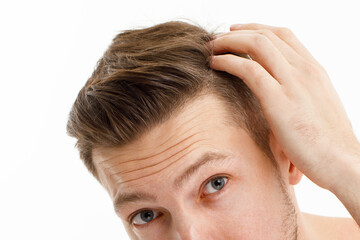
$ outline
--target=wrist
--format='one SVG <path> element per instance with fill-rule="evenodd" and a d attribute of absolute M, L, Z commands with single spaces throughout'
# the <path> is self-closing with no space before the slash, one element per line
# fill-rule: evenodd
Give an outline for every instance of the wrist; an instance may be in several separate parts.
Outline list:
<path fill-rule="evenodd" d="M 331 174 L 332 176 L 328 176 L 332 179 L 329 184 L 327 189 L 333 193 L 339 198 L 339 196 L 349 194 L 355 191 L 359 191 L 360 187 L 360 144 L 357 144 L 352 150 L 345 153 L 340 154 L 338 157 L 337 166 Z"/>

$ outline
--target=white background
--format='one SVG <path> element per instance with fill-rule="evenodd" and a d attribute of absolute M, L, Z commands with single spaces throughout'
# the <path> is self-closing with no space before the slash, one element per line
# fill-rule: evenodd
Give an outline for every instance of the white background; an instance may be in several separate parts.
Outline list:
<path fill-rule="evenodd" d="M 290 28 L 328 72 L 349 116 L 358 139 L 360 134 L 359 86 L 360 24 L 358 1 L 273 1 L 240 1 L 194 1 L 108 1 L 72 0 L 54 1 L 1 1 L 0 6 L 0 102 L 1 106 L 0 143 L 0 239 L 60 239 L 128 239 L 120 221 L 113 211 L 110 199 L 106 192 L 85 169 L 74 147 L 75 141 L 64 133 L 70 108 L 78 92 L 92 72 L 96 63 L 117 33 L 122 30 L 137 27 L 145 27 L 166 21 L 188 18 L 210 29 L 220 26 L 219 31 L 228 31 L 230 24 L 254 22 Z M 318 187 L 304 177 L 295 189 L 301 211 L 328 216 L 350 216 L 339 200 L 329 192 Z"/>

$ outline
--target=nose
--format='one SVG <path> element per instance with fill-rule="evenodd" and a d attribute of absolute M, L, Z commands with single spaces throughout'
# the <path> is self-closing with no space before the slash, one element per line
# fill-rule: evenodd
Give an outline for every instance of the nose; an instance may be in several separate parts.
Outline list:
<path fill-rule="evenodd" d="M 193 223 L 185 222 L 186 223 L 181 223 L 176 226 L 175 229 L 175 238 L 173 239 L 180 240 L 195 240 L 206 239 L 210 239 L 205 232 L 201 232 L 201 227 L 200 229 L 198 225 L 194 225 Z"/>
<path fill-rule="evenodd" d="M 181 213 L 176 215 L 172 218 L 174 240 L 200 240 L 204 239 L 209 240 L 213 240 L 212 234 L 209 231 L 208 226 L 209 228 L 209 223 L 207 223 L 200 217 L 202 216 L 196 216 L 199 214 L 184 212 Z"/>

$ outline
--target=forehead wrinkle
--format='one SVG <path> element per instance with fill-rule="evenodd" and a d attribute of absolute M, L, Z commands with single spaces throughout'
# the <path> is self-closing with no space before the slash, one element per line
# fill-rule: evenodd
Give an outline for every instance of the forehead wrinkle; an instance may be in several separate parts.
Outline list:
<path fill-rule="evenodd" d="M 170 149 L 175 147 L 201 133 L 206 131 L 199 131 L 189 136 L 172 146 L 157 154 L 150 156 L 142 158 L 136 159 L 128 160 L 124 162 L 121 162 L 117 164 L 111 166 L 111 165 L 107 167 L 103 167 L 104 174 L 105 173 L 111 172 L 111 168 L 113 168 L 121 165 L 124 164 L 131 162 L 142 161 L 147 160 L 152 157 L 154 157 L 163 153 L 170 150 Z M 110 177 L 111 176 L 118 173 L 122 173 L 121 170 L 120 172 L 110 173 Z M 165 160 L 163 160 L 158 163 L 160 163 Z M 177 152 L 177 153 L 182 151 L 181 150 Z M 172 156 L 176 154 L 176 153 L 172 155 Z M 150 165 L 149 167 L 151 167 Z"/>
<path fill-rule="evenodd" d="M 127 171 L 121 171 L 110 174 L 109 177 L 110 177 L 116 174 L 124 174 L 138 171 L 153 167 L 154 166 L 156 166 L 178 154 L 182 152 L 194 144 L 201 141 L 205 141 L 201 139 L 196 141 L 184 148 L 176 152 L 169 157 L 162 160 L 156 163 L 143 167 L 144 168 L 135 169 Z"/>
<path fill-rule="evenodd" d="M 227 160 L 235 155 L 229 152 L 219 152 L 209 151 L 202 154 L 196 161 L 196 162 L 191 165 L 180 175 L 177 177 L 173 183 L 176 189 L 179 190 L 186 181 L 187 181 L 197 172 L 203 167 L 211 165 L 213 163 L 220 163 L 224 166 L 225 163 L 229 163 Z M 127 204 L 132 202 L 149 200 L 155 202 L 157 201 L 157 196 L 146 192 L 137 191 L 128 193 L 124 192 L 119 192 L 119 191 L 115 194 L 115 198 L 113 199 L 113 203 L 115 211 L 123 207 Z M 126 187 L 130 189 L 129 185 Z"/>
<path fill-rule="evenodd" d="M 149 158 L 154 157 L 163 153 L 169 150 L 170 149 L 175 147 L 183 142 L 196 135 L 205 131 L 199 131 L 195 133 L 182 140 L 174 145 L 170 147 L 169 147 L 162 151 L 158 153 L 148 156 L 141 158 L 133 159 L 122 162 L 119 163 L 111 166 L 111 165 L 107 167 L 103 167 L 103 169 L 107 169 L 113 167 L 115 167 L 124 163 L 126 163 L 136 161 L 141 161 L 146 160 Z M 122 153 L 107 159 L 98 163 L 99 165 L 103 165 L 107 162 L 122 155 Z M 193 126 L 184 132 L 179 138 L 181 138 L 182 135 L 184 135 L 195 127 L 197 126 Z M 174 135 L 170 135 L 172 136 L 168 138 L 168 140 L 163 143 L 159 145 L 159 147 L 163 145 L 168 142 L 171 137 L 174 137 Z"/>
<path fill-rule="evenodd" d="M 200 114 L 196 111 L 195 110 L 191 112 L 190 116 L 192 116 L 190 119 L 186 120 L 185 124 L 184 123 L 174 124 L 176 125 L 175 130 L 185 126 L 184 125 L 187 123 L 191 123 L 196 117 L 197 119 Z M 122 153 L 119 154 L 99 162 L 99 164 L 102 164 L 109 161 L 122 155 Z M 179 138 L 181 138 L 182 135 L 184 135 L 195 127 L 197 127 L 197 124 L 194 124 L 194 125 L 182 133 Z M 171 140 L 170 139 L 174 137 L 174 135 L 171 135 L 169 138 L 159 145 L 158 144 L 159 148 Z M 164 152 L 173 147 L 168 147 L 170 148 L 166 149 L 159 153 L 157 153 L 153 155 L 145 157 L 146 158 L 149 158 L 155 156 Z M 143 160 L 145 158 L 139 158 L 141 159 L 135 159 L 126 161 L 126 162 L 139 160 Z M 177 114 L 175 111 L 174 115 L 180 115 L 180 114 L 179 110 Z M 204 95 L 200 95 L 197 97 L 203 96 L 207 95 L 206 94 Z M 177 121 L 176 117 L 175 119 L 175 123 Z M 209 109 L 207 108 L 206 108 L 207 110 Z M 178 144 L 174 145 L 175 146 Z"/>
<path fill-rule="evenodd" d="M 137 178 L 133 178 L 125 181 L 119 182 L 116 183 L 119 185 L 130 182 L 146 177 L 156 174 L 171 166 L 172 165 L 177 162 L 184 157 L 195 150 L 197 149 L 195 148 L 186 153 L 182 156 L 176 160 L 172 162 L 166 166 L 161 169 L 150 174 L 145 175 Z M 206 144 L 199 144 L 202 145 L 208 145 Z"/>

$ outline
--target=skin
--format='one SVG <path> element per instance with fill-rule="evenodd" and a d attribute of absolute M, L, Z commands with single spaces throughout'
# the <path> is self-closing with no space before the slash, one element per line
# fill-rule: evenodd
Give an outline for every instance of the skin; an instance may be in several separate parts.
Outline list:
<path fill-rule="evenodd" d="M 229 33 L 224 34 L 211 42 L 216 55 L 210 64 L 214 69 L 228 72 L 242 78 L 257 96 L 271 127 L 270 146 L 278 166 L 278 171 L 244 130 L 228 123 L 229 117 L 222 102 L 213 95 L 204 94 L 195 99 L 165 122 L 151 130 L 135 141 L 121 148 L 97 148 L 93 150 L 93 159 L 100 176 L 100 181 L 114 202 L 116 212 L 122 220 L 131 239 L 292 239 L 345 239 L 359 239 L 360 233 L 355 220 L 359 221 L 358 213 L 360 198 L 356 190 L 359 183 L 360 148 L 352 130 L 351 125 L 326 73 L 294 36 L 286 29 L 256 24 L 251 24 L 240 27 L 233 27 Z M 355 219 L 322 217 L 300 212 L 296 200 L 293 188 L 301 179 L 303 172 L 316 184 L 333 192 L 345 205 Z M 203 167 L 180 186 L 175 186 L 174 181 L 203 154 L 208 151 L 230 155 L 222 161 L 213 161 Z M 122 194 L 139 191 L 155 195 L 157 199 L 142 199 L 117 206 L 116 198 Z M 129 215 L 147 209 L 157 217 L 146 223 L 138 215 L 135 222 L 128 222 Z M 221 189 L 214 189 L 209 179 L 224 176 Z M 224 52 L 248 53 L 253 61 L 230 54 L 220 55 Z"/>
<path fill-rule="evenodd" d="M 212 95 L 202 95 L 192 102 L 168 121 L 155 128 L 138 140 L 119 149 L 94 149 L 94 158 L 100 174 L 101 181 L 114 202 L 119 193 L 138 191 L 156 194 L 158 201 L 137 201 L 115 209 L 121 219 L 131 239 L 262 239 L 315 239 L 337 239 L 325 237 L 325 231 L 319 231 L 312 222 L 318 222 L 317 218 L 300 212 L 296 202 L 293 186 L 300 181 L 302 174 L 283 154 L 275 139 L 271 136 L 270 143 L 279 168 L 278 172 L 249 136 L 246 131 L 227 122 L 229 118 L 222 102 Z M 179 175 L 195 162 L 200 155 L 206 151 L 224 152 L 232 156 L 223 161 L 213 162 L 204 167 L 178 189 L 172 185 Z M 141 227 L 127 222 L 128 216 L 140 209 L 148 209 L 161 212 L 161 215 Z M 215 175 L 228 176 L 228 180 L 221 190 L 202 187 Z M 327 225 L 331 231 L 334 224 L 324 221 Z M 346 224 L 356 226 L 352 221 Z M 211 194 L 211 190 L 218 190 Z"/>
<path fill-rule="evenodd" d="M 241 25 L 231 25 L 229 33 L 225 33 L 209 43 L 213 47 L 215 56 L 211 59 L 211 67 L 216 70 L 227 72 L 243 79 L 259 100 L 265 116 L 271 127 L 272 132 L 285 154 L 297 168 L 316 184 L 334 193 L 342 202 L 360 227 L 360 144 L 355 135 L 348 117 L 325 69 L 321 66 L 288 28 L 282 28 L 253 23 Z M 230 54 L 220 54 L 225 52 L 230 52 L 250 55 L 252 60 Z"/>
<path fill-rule="evenodd" d="M 360 145 L 354 134 L 351 124 L 340 100 L 325 70 L 298 41 L 291 31 L 285 28 L 266 27 L 258 24 L 249 24 L 241 29 L 233 27 L 231 32 L 222 35 L 210 43 L 213 47 L 216 55 L 227 51 L 250 54 L 252 60 L 239 57 L 232 54 L 225 54 L 213 56 L 211 63 L 212 68 L 222 71 L 226 71 L 243 79 L 258 98 L 265 116 L 271 127 L 272 132 L 286 154 L 300 170 L 318 185 L 329 190 L 335 185 L 338 179 L 333 179 L 333 171 L 330 175 L 328 170 L 337 170 L 339 164 L 349 160 L 338 159 L 345 153 L 347 158 L 353 157 L 352 161 L 359 157 Z M 328 147 L 332 147 L 330 152 Z"/>
<path fill-rule="evenodd" d="M 228 118 L 222 106 L 214 96 L 204 96 L 195 101 L 176 117 L 155 129 L 141 139 L 123 148 L 101 153 L 96 151 L 97 166 L 101 171 L 102 182 L 107 182 L 106 187 L 113 199 L 120 192 L 127 192 L 135 189 L 150 193 L 154 193 L 159 197 L 158 201 L 145 201 L 128 205 L 123 209 L 118 209 L 118 213 L 127 227 L 126 216 L 139 209 L 146 208 L 162 211 L 163 215 L 149 223 L 147 228 L 128 227 L 127 230 L 132 239 L 262 239 L 266 236 L 272 239 L 295 239 L 292 234 L 296 223 L 293 215 L 286 217 L 287 212 L 293 213 L 293 206 L 282 192 L 269 160 L 263 156 L 255 144 L 243 130 L 229 126 L 224 122 Z M 181 173 L 196 161 L 201 154 L 208 151 L 228 152 L 234 156 L 225 161 L 211 164 L 204 168 L 178 190 L 172 184 Z M 200 194 L 205 192 L 200 188 L 209 178 L 218 174 L 232 177 L 222 190 L 204 197 Z M 281 238 L 281 229 L 292 231 L 287 235 L 291 238 Z M 112 174 L 118 171 L 130 171 L 137 170 L 129 173 Z M 126 161 L 133 159 L 145 159 L 135 163 Z M 150 168 L 145 167 L 164 161 L 165 162 Z M 121 184 L 121 182 L 135 178 L 136 180 Z M 142 176 L 152 174 L 146 178 Z M 163 169 L 172 162 L 173 164 Z"/>

